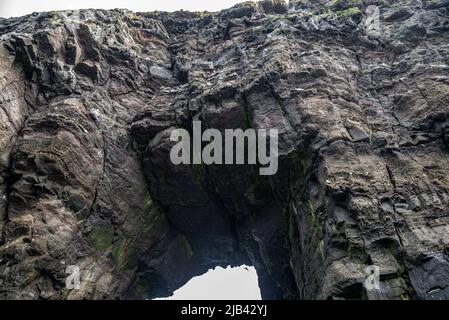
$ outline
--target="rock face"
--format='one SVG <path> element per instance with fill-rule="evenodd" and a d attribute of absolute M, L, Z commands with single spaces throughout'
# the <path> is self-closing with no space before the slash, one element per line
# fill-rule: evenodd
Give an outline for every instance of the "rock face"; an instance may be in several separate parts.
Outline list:
<path fill-rule="evenodd" d="M 278 299 L 449 299 L 449 2 L 444 0 L 386 1 L 377 0 L 290 1 L 289 6 L 277 0 L 242 4 L 217 13 L 136 13 L 120 10 L 88 10 L 32 14 L 21 18 L 0 19 L 0 299 L 138 299 L 168 296 L 191 278 L 217 266 L 249 264 L 256 267 L 263 298 Z M 279 128 L 279 172 L 273 176 L 260 176 L 256 165 L 174 165 L 169 161 L 171 129 L 191 127 L 192 120 L 201 120 L 204 128 Z M 380 289 L 365 290 L 366 268 L 373 265 L 380 267 Z M 71 290 L 66 285 L 68 266 L 80 268 L 80 288 Z"/>

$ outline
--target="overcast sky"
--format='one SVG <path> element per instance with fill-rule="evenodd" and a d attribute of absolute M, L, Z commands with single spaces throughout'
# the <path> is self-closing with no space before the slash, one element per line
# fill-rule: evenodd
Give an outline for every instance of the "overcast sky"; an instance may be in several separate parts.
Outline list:
<path fill-rule="evenodd" d="M 224 269 L 220 267 L 214 269 L 201 276 L 193 278 L 185 285 L 176 291 L 173 296 L 163 299 L 155 299 L 158 300 L 240 300 L 261 300 L 260 290 L 258 286 L 257 274 L 253 267 L 240 266 L 242 267 Z"/>
<path fill-rule="evenodd" d="M 125 8 L 134 11 L 174 11 L 182 9 L 192 11 L 218 11 L 232 6 L 237 3 L 245 1 L 239 0 L 122 0 L 74 0 L 70 1 L 54 0 L 0 0 L 0 17 L 11 17 L 22 16 L 34 12 L 59 10 L 70 9 L 84 9 L 91 8 L 102 9 Z M 261 299 L 257 279 L 257 275 L 254 268 L 248 268 L 241 267 L 228 269 L 218 268 L 210 271 L 204 275 L 193 279 L 182 288 L 179 289 L 171 299 L 216 299 L 220 300 L 227 299 L 252 299 L 257 300 Z"/>
<path fill-rule="evenodd" d="M 74 0 L 70 1 L 56 0 L 0 0 L 0 16 L 5 17 L 22 16 L 34 12 L 59 10 L 70 9 L 82 9 L 93 8 L 102 9 L 125 8 L 134 11 L 174 11 L 182 9 L 192 11 L 218 11 L 232 6 L 237 3 L 245 1 L 239 0 Z"/>

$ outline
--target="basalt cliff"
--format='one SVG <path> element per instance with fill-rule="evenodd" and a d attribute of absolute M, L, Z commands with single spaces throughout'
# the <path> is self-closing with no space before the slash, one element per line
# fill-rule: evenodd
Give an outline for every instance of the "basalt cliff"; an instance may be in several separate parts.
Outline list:
<path fill-rule="evenodd" d="M 246 2 L 220 12 L 135 13 L 125 10 L 90 10 L 38 13 L 18 18 L 0 19 L 0 299 L 148 299 L 169 295 L 192 278 L 216 266 L 253 265 L 257 270 L 263 299 L 449 299 L 449 0 L 389 0 L 278 1 Z M 279 129 L 279 171 L 273 176 L 260 176 L 257 165 L 173 165 L 169 157 L 171 148 L 170 133 L 175 127 L 190 130 L 192 121 L 200 119 L 204 128 Z M 368 266 L 379 266 L 380 286 L 370 291 L 364 285 Z M 68 266 L 80 268 L 80 289 L 66 287 Z"/>

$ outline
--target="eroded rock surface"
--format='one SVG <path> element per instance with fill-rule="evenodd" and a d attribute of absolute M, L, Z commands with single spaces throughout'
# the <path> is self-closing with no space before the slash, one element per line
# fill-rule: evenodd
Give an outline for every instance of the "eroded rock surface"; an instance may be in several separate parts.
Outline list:
<path fill-rule="evenodd" d="M 34 14 L 0 21 L 0 299 L 142 299 L 169 295 L 189 280 L 215 266 L 250 264 L 256 266 L 263 298 L 282 299 L 449 299 L 449 1 L 440 0 L 383 1 L 336 0 L 245 3 L 217 13 L 136 13 L 120 10 L 88 10 Z M 171 129 L 191 127 L 192 120 L 201 120 L 204 128 L 279 129 L 279 172 L 273 176 L 259 176 L 257 166 L 237 165 L 173 165 L 169 158 Z M 366 266 L 380 266 L 380 290 L 365 290 Z M 78 291 L 66 288 L 66 266 L 79 266 L 82 284 Z"/>

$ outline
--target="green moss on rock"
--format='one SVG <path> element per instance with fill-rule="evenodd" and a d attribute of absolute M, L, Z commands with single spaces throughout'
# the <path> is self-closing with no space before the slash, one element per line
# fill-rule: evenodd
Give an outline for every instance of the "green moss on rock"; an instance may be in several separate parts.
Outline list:
<path fill-rule="evenodd" d="M 331 2 L 329 6 L 334 11 L 342 11 L 353 8 L 355 7 L 360 8 L 363 6 L 363 0 L 335 0 Z"/>
<path fill-rule="evenodd" d="M 322 240 L 324 239 L 320 240 L 319 245 L 320 256 L 323 262 L 324 260 L 325 262 L 325 257 L 324 244 L 324 240 Z"/>
<path fill-rule="evenodd" d="M 96 224 L 89 235 L 89 238 L 93 244 L 93 245 L 97 251 L 102 252 L 103 252 L 111 246 L 112 246 L 113 238 L 113 230 L 111 225 L 105 224 L 98 224 L 97 226 Z"/>
<path fill-rule="evenodd" d="M 149 194 L 147 194 L 144 199 L 144 207 L 146 211 L 151 210 L 151 209 L 153 206 L 153 201 Z"/>
<path fill-rule="evenodd" d="M 187 238 L 183 235 L 182 234 L 179 238 L 179 241 L 181 245 L 189 257 L 192 257 L 194 254 L 194 252 Z"/>

